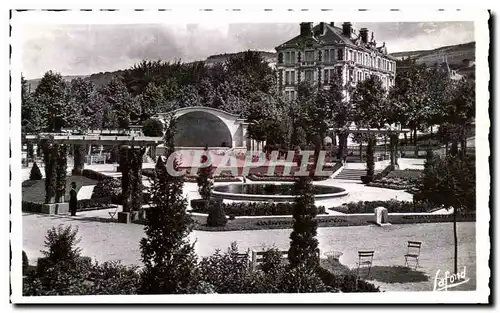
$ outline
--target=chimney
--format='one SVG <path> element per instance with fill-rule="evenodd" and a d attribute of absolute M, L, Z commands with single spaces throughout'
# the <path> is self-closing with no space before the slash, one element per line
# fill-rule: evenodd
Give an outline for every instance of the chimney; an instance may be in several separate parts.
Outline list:
<path fill-rule="evenodd" d="M 349 38 L 351 38 L 352 28 L 352 24 L 349 22 L 345 22 L 342 24 L 343 30 L 343 35 Z"/>
<path fill-rule="evenodd" d="M 363 44 L 367 44 L 368 42 L 368 29 L 366 28 L 362 28 L 360 29 L 360 33 L 361 39 Z"/>
<path fill-rule="evenodd" d="M 325 33 L 326 28 L 325 23 L 326 22 L 320 22 L 319 27 L 319 35 L 324 35 Z"/>
<path fill-rule="evenodd" d="M 304 23 L 300 23 L 300 35 L 303 36 L 311 36 L 312 34 L 312 27 L 313 23 L 311 22 L 302 22 Z"/>
<path fill-rule="evenodd" d="M 334 27 L 335 25 L 335 23 L 333 22 L 331 22 L 329 23 L 331 27 Z"/>

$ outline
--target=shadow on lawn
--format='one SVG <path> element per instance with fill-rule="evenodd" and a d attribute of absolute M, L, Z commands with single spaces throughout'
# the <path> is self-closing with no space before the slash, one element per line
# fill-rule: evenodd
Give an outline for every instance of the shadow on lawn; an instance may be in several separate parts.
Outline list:
<path fill-rule="evenodd" d="M 422 282 L 427 281 L 429 277 L 424 272 L 418 271 L 408 267 L 400 266 L 373 266 L 370 271 L 369 277 L 364 275 L 368 272 L 364 268 L 360 277 L 364 279 L 374 280 L 385 283 L 405 283 Z M 352 274 L 356 275 L 357 271 L 355 268 L 351 269 L 337 261 L 321 260 L 319 265 L 336 275 L 341 275 Z"/>
<path fill-rule="evenodd" d="M 370 278 L 377 281 L 385 283 L 405 283 L 422 282 L 427 281 L 429 277 L 423 272 L 415 270 L 411 268 L 402 266 L 372 266 L 370 273 Z"/>

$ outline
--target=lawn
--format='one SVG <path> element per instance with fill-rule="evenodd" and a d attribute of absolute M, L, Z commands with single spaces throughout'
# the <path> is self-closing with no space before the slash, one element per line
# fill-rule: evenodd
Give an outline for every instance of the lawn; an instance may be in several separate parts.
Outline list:
<path fill-rule="evenodd" d="M 428 280 L 429 278 L 424 272 L 413 269 L 409 267 L 399 266 L 373 266 L 370 270 L 369 277 L 363 277 L 365 275 L 359 275 L 366 279 L 373 280 L 385 283 L 403 283 L 424 282 Z M 325 269 L 329 271 L 336 276 L 340 276 L 350 274 L 356 274 L 356 269 L 351 269 L 337 261 L 332 262 L 328 260 L 320 260 L 320 265 Z M 366 268 L 363 268 L 362 274 L 367 274 Z"/>
<path fill-rule="evenodd" d="M 22 193 L 22 201 L 25 201 L 37 203 L 43 203 L 45 200 L 45 179 L 40 180 L 32 181 L 27 181 L 23 182 Z M 82 176 L 68 176 L 66 183 L 66 196 L 69 200 L 69 193 L 71 189 L 71 183 L 74 182 L 77 184 L 77 191 L 83 186 L 96 185 L 99 181 Z"/>

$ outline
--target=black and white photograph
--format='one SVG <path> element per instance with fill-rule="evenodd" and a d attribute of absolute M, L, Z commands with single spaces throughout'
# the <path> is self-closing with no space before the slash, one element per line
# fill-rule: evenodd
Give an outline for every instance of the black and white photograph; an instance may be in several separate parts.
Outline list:
<path fill-rule="evenodd" d="M 20 303 L 489 303 L 490 223 L 489 118 L 488 11 L 475 10 L 356 10 L 346 11 L 284 9 L 276 10 L 68 10 L 11 10 L 11 207 L 11 302 Z"/>

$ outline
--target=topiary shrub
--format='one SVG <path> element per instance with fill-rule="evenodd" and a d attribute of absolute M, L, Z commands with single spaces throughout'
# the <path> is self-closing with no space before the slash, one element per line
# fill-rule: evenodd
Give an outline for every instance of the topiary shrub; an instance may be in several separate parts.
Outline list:
<path fill-rule="evenodd" d="M 226 225 L 227 223 L 227 219 L 224 210 L 224 208 L 221 202 L 210 202 L 209 209 L 209 213 L 207 219 L 207 225 L 211 227 L 222 227 Z"/>
<path fill-rule="evenodd" d="M 41 180 L 43 178 L 42 175 L 42 174 L 36 162 L 35 162 L 30 172 L 30 176 L 29 179 L 32 180 Z"/>

